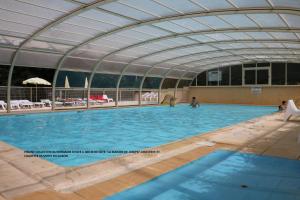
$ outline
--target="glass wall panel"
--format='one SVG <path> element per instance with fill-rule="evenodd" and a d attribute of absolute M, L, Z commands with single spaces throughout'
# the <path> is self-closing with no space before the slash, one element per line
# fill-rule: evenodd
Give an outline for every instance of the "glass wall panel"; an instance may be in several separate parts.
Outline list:
<path fill-rule="evenodd" d="M 285 63 L 272 63 L 272 85 L 285 85 L 286 70 L 285 69 Z"/>
<path fill-rule="evenodd" d="M 219 75 L 221 75 L 218 70 L 218 68 L 210 70 L 209 70 L 207 74 L 208 84 L 210 86 L 217 86 L 219 81 L 221 80 L 221 76 Z"/>
<path fill-rule="evenodd" d="M 164 80 L 162 87 L 162 89 L 175 88 L 177 80 L 178 79 L 174 79 L 168 78 Z"/>
<path fill-rule="evenodd" d="M 161 81 L 161 78 L 151 77 L 146 77 L 143 85 L 143 88 L 150 89 L 158 89 Z"/>
<path fill-rule="evenodd" d="M 248 64 L 244 64 L 244 68 L 253 68 L 254 67 L 255 69 L 256 65 L 255 63 L 250 63 Z"/>
<path fill-rule="evenodd" d="M 97 73 L 96 75 L 95 73 L 92 83 L 91 88 L 116 88 L 117 83 L 119 76 L 120 75 L 108 74 L 103 74 Z"/>
<path fill-rule="evenodd" d="M 231 85 L 242 85 L 242 67 L 241 65 L 237 65 L 235 66 L 231 66 Z"/>
<path fill-rule="evenodd" d="M 268 63 L 257 63 L 257 67 L 270 67 L 270 63 L 266 62 Z"/>
<path fill-rule="evenodd" d="M 11 99 L 12 100 L 28 100 L 36 102 L 39 102 L 41 98 L 42 99 L 51 99 L 52 95 L 52 86 L 38 85 L 37 86 L 32 84 L 23 85 L 23 81 L 30 78 L 34 78 L 36 77 L 44 79 L 51 83 L 52 83 L 53 77 L 55 70 L 53 69 L 38 68 L 30 67 L 22 67 L 16 66 L 14 69 L 12 78 Z"/>
<path fill-rule="evenodd" d="M 221 79 L 219 83 L 219 85 L 229 85 L 229 75 L 230 77 L 229 71 L 229 67 L 223 67 L 219 68 L 219 74 L 220 72 Z"/>
<path fill-rule="evenodd" d="M 123 76 L 120 83 L 120 88 L 139 88 L 142 78 L 142 76 L 133 76 L 125 75 L 127 76 Z"/>
<path fill-rule="evenodd" d="M 245 80 L 245 84 L 247 84 L 254 85 L 256 82 L 256 70 L 245 70 L 245 78 L 244 76 Z"/>
<path fill-rule="evenodd" d="M 265 69 L 261 70 L 257 70 L 257 84 L 268 84 L 269 82 L 269 70 Z"/>
<path fill-rule="evenodd" d="M 207 74 L 206 76 L 207 72 L 205 71 L 201 73 L 200 73 L 197 78 L 197 85 L 200 86 L 206 86 L 207 78 Z"/>
<path fill-rule="evenodd" d="M 4 65 L 0 65 L 0 101 L 5 101 L 6 103 L 7 95 L 7 83 L 9 68 L 9 66 Z M 1 113 L 1 109 L 0 107 L 0 111 Z"/>
<path fill-rule="evenodd" d="M 299 85 L 300 83 L 300 64 L 298 63 L 288 63 L 287 68 L 287 84 L 290 85 Z"/>
<path fill-rule="evenodd" d="M 178 88 L 188 87 L 190 84 L 191 80 L 181 80 L 178 86 Z"/>
<path fill-rule="evenodd" d="M 90 74 L 86 72 L 82 72 L 64 71 L 60 71 L 58 75 L 57 80 L 56 87 L 65 87 L 66 83 L 66 79 L 68 79 L 69 85 L 70 88 L 75 87 L 79 87 L 83 88 L 86 87 L 86 81 L 88 81 Z"/>
<path fill-rule="evenodd" d="M 10 66 L 4 65 L 0 65 L 0 86 L 7 86 L 7 82 L 9 69 Z"/>

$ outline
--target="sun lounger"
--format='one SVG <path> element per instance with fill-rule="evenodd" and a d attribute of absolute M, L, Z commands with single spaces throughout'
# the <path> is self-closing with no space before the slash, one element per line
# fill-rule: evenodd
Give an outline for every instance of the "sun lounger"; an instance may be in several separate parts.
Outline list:
<path fill-rule="evenodd" d="M 297 108 L 293 100 L 288 100 L 288 102 L 284 117 L 284 121 L 290 120 L 289 119 L 290 117 L 295 116 L 300 116 L 300 109 Z"/>
<path fill-rule="evenodd" d="M 31 107 L 35 105 L 34 104 L 28 100 L 19 100 L 19 104 L 21 108 L 33 108 Z"/>
<path fill-rule="evenodd" d="M 113 102 L 113 99 L 112 98 L 108 98 L 108 96 L 106 95 L 101 96 L 104 97 L 102 98 L 108 102 Z"/>
<path fill-rule="evenodd" d="M 12 100 L 11 99 L 10 104 L 11 109 L 20 109 L 20 107 L 19 100 Z"/>
<path fill-rule="evenodd" d="M 33 102 L 34 106 L 34 107 L 38 107 L 42 108 L 45 107 L 45 103 L 41 102 Z"/>
<path fill-rule="evenodd" d="M 0 109 L 1 109 L 5 110 L 7 106 L 7 105 L 4 101 L 0 101 Z"/>

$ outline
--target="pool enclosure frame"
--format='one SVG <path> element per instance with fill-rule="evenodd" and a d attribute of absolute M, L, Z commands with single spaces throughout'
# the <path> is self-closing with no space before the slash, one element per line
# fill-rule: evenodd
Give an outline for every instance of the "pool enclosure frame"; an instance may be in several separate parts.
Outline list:
<path fill-rule="evenodd" d="M 91 108 L 89 99 L 95 74 L 104 72 L 104 63 L 113 56 L 117 56 L 122 53 L 144 47 L 148 45 L 159 44 L 177 39 L 188 39 L 190 43 L 181 43 L 175 46 L 171 45 L 167 47 L 141 55 L 132 53 L 132 58 L 121 68 L 117 82 L 115 106 L 118 106 L 119 94 L 121 81 L 124 76 L 134 74 L 127 71 L 133 66 L 144 65 L 148 68 L 140 74 L 142 78 L 138 88 L 139 96 L 139 105 L 141 105 L 141 99 L 144 83 L 147 77 L 161 77 L 158 91 L 160 95 L 164 81 L 169 78 L 177 78 L 174 90 L 175 96 L 181 80 L 187 80 L 191 82 L 203 71 L 214 68 L 250 62 L 271 62 L 275 61 L 288 62 L 298 62 L 300 53 L 300 24 L 295 23 L 300 17 L 300 5 L 294 5 L 292 1 L 288 0 L 285 5 L 281 5 L 275 0 L 262 0 L 266 6 L 241 6 L 233 0 L 221 0 L 223 4 L 228 6 L 216 8 L 212 4 L 193 0 L 183 0 L 190 5 L 191 11 L 179 11 L 181 0 L 173 1 L 174 7 L 166 1 L 152 0 L 147 1 L 141 0 L 142 4 L 150 3 L 157 6 L 149 9 L 164 11 L 168 11 L 172 14 L 163 14 L 159 16 L 138 6 L 132 5 L 130 0 L 119 1 L 115 0 L 95 0 L 88 3 L 72 0 L 66 0 L 61 3 L 73 5 L 71 9 L 40 27 L 26 38 L 16 47 L 0 45 L 0 47 L 15 50 L 11 57 L 7 83 L 7 112 L 11 111 L 10 103 L 13 73 L 23 52 L 43 52 L 53 56 L 56 52 L 40 48 L 28 48 L 27 45 L 34 41 L 40 41 L 41 35 L 50 32 L 68 21 L 91 11 L 99 15 L 104 14 L 116 17 L 116 24 L 118 19 L 128 20 L 127 24 L 116 26 L 107 31 L 99 31 L 91 37 L 80 41 L 74 45 L 69 45 L 69 49 L 64 52 L 57 62 L 52 82 L 52 102 L 55 102 L 56 85 L 59 72 L 65 70 L 64 66 L 67 61 L 76 51 L 80 51 L 83 47 L 111 36 L 145 27 L 155 28 L 155 30 L 164 32 L 163 35 L 140 40 L 118 48 L 94 59 L 94 64 L 90 66 L 87 91 L 87 108 Z M 112 11 L 119 6 L 124 6 L 143 14 L 154 16 L 147 19 L 142 19 Z M 174 51 L 174 55 L 150 64 L 144 60 L 162 56 Z M 170 67 L 166 68 L 156 75 L 151 75 L 152 70 L 160 68 L 168 63 L 175 63 Z M 188 23 L 198 23 L 209 28 L 196 30 L 189 28 Z M 275 25 L 263 20 L 258 20 L 257 16 L 273 16 Z M 245 26 L 236 22 L 240 17 L 245 18 L 247 22 L 254 26 Z M 260 53 L 249 53 L 250 49 L 265 52 L 266 58 L 259 58 Z M 228 35 L 242 32 L 247 37 L 235 38 Z M 257 33 L 270 35 L 270 38 L 253 37 Z M 213 39 L 207 41 L 196 39 L 197 36 Z M 83 65 L 81 69 L 68 69 L 74 71 L 87 71 Z M 170 29 L 172 24 L 177 26 L 178 31 Z M 175 71 L 180 75 L 176 77 L 170 75 Z M 234 46 L 237 48 L 223 48 L 227 46 Z M 192 50 L 202 47 L 206 50 Z M 189 31 L 179 31 L 181 27 Z M 60 44 L 59 40 L 50 42 Z M 282 37 L 273 36 L 280 33 Z M 51 108 L 55 111 L 55 103 Z M 192 49 L 189 53 L 183 52 Z M 270 50 L 274 53 L 266 53 Z M 210 20 L 215 18 L 215 22 Z"/>

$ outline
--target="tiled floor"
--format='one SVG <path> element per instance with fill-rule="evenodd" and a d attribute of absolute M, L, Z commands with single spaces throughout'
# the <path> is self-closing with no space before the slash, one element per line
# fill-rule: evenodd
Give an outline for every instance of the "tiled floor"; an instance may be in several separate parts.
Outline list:
<path fill-rule="evenodd" d="M 107 162 L 101 162 L 90 166 L 75 168 L 61 168 L 45 161 L 32 160 L 22 159 L 22 153 L 6 144 L 0 144 L 0 165 L 3 166 L 9 166 L 10 170 L 17 170 L 17 172 L 2 171 L 2 167 L 0 169 L 0 179 L 3 180 L 0 184 L 0 194 L 7 199 L 29 200 L 46 200 L 65 199 L 98 200 L 142 183 L 169 171 L 173 170 L 190 162 L 217 150 L 224 149 L 254 153 L 261 155 L 267 155 L 278 156 L 293 159 L 299 159 L 300 153 L 300 144 L 297 143 L 297 138 L 300 132 L 300 120 L 296 119 L 286 123 L 282 121 L 282 114 L 277 113 L 273 115 L 267 116 L 221 129 L 217 131 L 162 146 L 158 148 L 161 153 L 158 155 L 137 157 L 129 156 Z M 27 184 L 13 178 L 16 174 L 14 173 L 21 173 L 24 179 L 32 184 Z M 209 147 L 198 143 L 202 141 L 212 141 L 216 145 Z M 31 170 L 32 166 L 37 166 L 37 169 Z M 15 184 L 20 184 L 20 187 L 15 187 Z"/>

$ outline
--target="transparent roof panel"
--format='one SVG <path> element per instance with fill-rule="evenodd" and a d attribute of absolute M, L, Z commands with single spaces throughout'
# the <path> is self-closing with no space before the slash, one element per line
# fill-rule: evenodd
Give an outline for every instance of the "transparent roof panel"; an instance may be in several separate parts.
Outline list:
<path fill-rule="evenodd" d="M 233 40 L 234 39 L 222 33 L 213 33 L 211 34 L 205 34 L 205 36 L 213 39 L 219 41 Z"/>
<path fill-rule="evenodd" d="M 52 28 L 52 30 L 56 30 L 66 32 L 66 34 L 71 33 L 79 34 L 81 35 L 85 35 L 89 37 L 91 37 L 96 35 L 100 32 L 98 30 L 85 27 L 84 27 L 77 25 L 73 25 L 66 23 L 62 23 Z"/>
<path fill-rule="evenodd" d="M 216 41 L 212 38 L 208 37 L 204 35 L 190 35 L 192 36 L 188 36 L 191 38 L 197 40 L 201 42 L 207 42 Z"/>
<path fill-rule="evenodd" d="M 119 17 L 111 14 L 105 13 L 94 9 L 83 12 L 78 16 L 80 16 L 91 19 L 91 20 L 95 20 L 106 23 L 111 24 L 117 26 L 124 26 L 133 23 L 134 21 L 126 19 L 127 18 Z"/>
<path fill-rule="evenodd" d="M 247 34 L 253 38 L 257 40 L 260 39 L 260 40 L 267 39 L 273 39 L 272 36 L 265 32 L 246 32 L 246 34 Z"/>
<path fill-rule="evenodd" d="M 52 68 L 56 68 L 58 62 L 62 55 L 57 54 L 53 54 L 37 52 L 21 51 L 16 62 L 16 65 L 19 66 L 24 66 L 41 67 Z"/>
<path fill-rule="evenodd" d="M 182 13 L 187 13 L 192 12 L 205 10 L 203 8 L 196 4 L 191 1 L 187 0 L 173 1 L 175 0 L 159 0 L 159 2 L 173 9 Z"/>
<path fill-rule="evenodd" d="M 6 64 L 10 64 L 11 62 L 11 58 L 13 54 L 15 51 L 14 49 L 0 48 L 0 63 L 5 65 Z"/>
<path fill-rule="evenodd" d="M 214 29 L 218 29 L 233 28 L 233 26 L 227 23 L 223 20 L 222 20 L 219 18 L 215 16 L 204 16 L 200 17 L 196 17 L 195 19 L 201 23 L 202 23 Z"/>
<path fill-rule="evenodd" d="M 223 33 L 226 35 L 230 37 L 235 39 L 236 40 L 249 40 L 253 39 L 247 34 L 242 32 L 232 32 L 228 33 Z"/>
<path fill-rule="evenodd" d="M 98 59 L 103 58 L 106 54 L 106 52 L 93 51 L 84 49 L 83 50 L 79 49 L 77 50 L 71 54 L 71 56 L 76 57 L 87 58 L 94 59 Z"/>
<path fill-rule="evenodd" d="M 29 12 L 31 16 L 41 17 L 41 18 L 53 20 L 60 16 L 64 14 L 63 12 L 55 10 L 52 10 L 37 6 L 30 3 L 25 3 L 20 1 L 4 0 L 0 0 L 0 4 L 2 9 L 13 11 L 18 12 L 16 13 L 29 14 Z"/>
<path fill-rule="evenodd" d="M 248 18 L 249 17 L 262 27 L 286 27 L 286 25 L 284 21 L 276 14 L 247 14 Z"/>
<path fill-rule="evenodd" d="M 157 38 L 157 36 L 146 33 L 136 31 L 132 30 L 126 30 L 119 32 L 118 35 L 124 36 L 128 38 L 131 38 L 141 40 L 148 40 L 152 39 Z"/>
<path fill-rule="evenodd" d="M 161 29 L 151 25 L 142 25 L 144 26 L 140 26 L 132 29 L 133 30 L 141 32 L 150 34 L 158 37 L 161 36 L 166 36 L 171 34 L 167 31 L 165 31 Z"/>
<path fill-rule="evenodd" d="M 167 73 L 168 69 L 164 68 L 160 68 L 156 67 L 158 68 L 153 68 L 148 74 L 148 76 L 161 76 L 166 73 Z"/>
<path fill-rule="evenodd" d="M 257 25 L 250 19 L 245 15 L 243 14 L 236 14 L 232 15 L 219 15 L 221 16 L 218 16 L 227 22 L 238 28 L 251 27 L 257 27 Z"/>
<path fill-rule="evenodd" d="M 129 74 L 143 75 L 149 70 L 150 66 L 133 65 L 132 65 L 130 65 L 126 71 L 125 73 L 131 75 Z"/>
<path fill-rule="evenodd" d="M 185 71 L 179 70 L 171 70 L 168 75 L 167 77 L 181 78 L 179 77 L 181 77 L 184 72 L 185 74 Z"/>
<path fill-rule="evenodd" d="M 7 34 L 15 36 L 15 32 L 17 36 L 18 35 L 29 35 L 33 33 L 37 30 L 38 30 L 38 27 L 31 26 L 23 24 L 17 23 L 12 22 L 4 21 L 0 19 L 0 31 L 1 33 L 5 33 L 6 32 Z"/>
<path fill-rule="evenodd" d="M 71 69 L 77 71 L 84 71 L 88 72 L 92 71 L 94 64 L 95 66 L 96 60 L 82 59 L 83 58 L 73 57 L 68 57 L 64 63 L 63 64 L 62 69 Z"/>
<path fill-rule="evenodd" d="M 73 47 L 71 46 L 58 44 L 45 42 L 41 41 L 33 40 L 29 42 L 24 46 L 24 47 L 32 49 L 42 49 L 49 50 L 55 52 L 64 53 L 71 48 Z"/>
<path fill-rule="evenodd" d="M 12 37 L 8 36 L 0 35 L 0 43 L 1 45 L 10 46 L 18 46 L 25 40 L 22 38 Z"/>
<path fill-rule="evenodd" d="M 136 8 L 143 11 L 156 16 L 164 16 L 173 15 L 178 13 L 166 7 L 154 2 L 155 1 L 149 0 L 120 0 L 119 2 L 123 4 L 128 5 L 134 8 Z"/>
<path fill-rule="evenodd" d="M 135 57 L 131 57 L 124 55 L 119 54 L 116 54 L 112 55 L 108 57 L 107 56 L 107 60 L 109 60 L 117 62 L 121 62 L 128 63 L 134 60 L 135 59 L 137 58 Z"/>
<path fill-rule="evenodd" d="M 164 22 L 156 23 L 154 25 L 163 29 L 176 33 L 180 33 L 189 32 L 190 30 L 174 23 L 167 21 Z"/>
<path fill-rule="evenodd" d="M 68 19 L 63 23 L 65 23 L 82 27 L 85 27 L 89 29 L 94 29 L 99 31 L 100 32 L 106 32 L 113 29 L 117 27 L 117 26 L 112 24 L 106 23 L 100 21 L 92 20 L 87 18 L 76 16 L 75 16 Z"/>
<path fill-rule="evenodd" d="M 233 6 L 225 0 L 192 0 L 208 10 L 219 9 L 233 8 Z"/>
<path fill-rule="evenodd" d="M 79 6 L 75 3 L 69 2 L 70 1 L 60 0 L 53 0 L 49 1 L 41 0 L 18 0 L 20 1 L 35 5 L 46 8 L 59 11 L 66 12 L 70 11 L 78 7 Z"/>
<path fill-rule="evenodd" d="M 27 15 L 0 9 L 0 18 L 1 20 L 6 21 L 18 23 L 26 25 L 29 25 L 34 27 L 38 27 L 43 26 L 50 22 L 50 20 L 46 19 L 44 19 L 37 17 Z"/>
<path fill-rule="evenodd" d="M 251 1 L 247 0 L 231 0 L 231 2 L 235 5 L 240 8 L 245 7 L 270 7 L 270 6 L 267 1 L 268 0 L 249 0 Z"/>
<path fill-rule="evenodd" d="M 275 7 L 293 7 L 300 8 L 300 2 L 297 0 L 283 0 L 285 1 L 279 0 L 270 0 Z"/>
<path fill-rule="evenodd" d="M 172 20 L 172 22 L 181 26 L 185 28 L 193 31 L 209 30 L 211 29 L 207 26 L 200 23 L 195 20 L 187 18 L 187 19 Z"/>
<path fill-rule="evenodd" d="M 286 48 L 280 43 L 261 43 L 264 45 L 270 48 Z"/>
<path fill-rule="evenodd" d="M 106 61 L 101 64 L 101 67 L 98 68 L 97 72 L 115 73 L 120 74 L 122 70 L 126 64 L 127 63 L 118 62 L 120 63 L 116 62 Z"/>
<path fill-rule="evenodd" d="M 42 38 L 48 38 L 56 40 L 59 40 L 63 42 L 64 43 L 63 41 L 67 41 L 74 42 L 75 44 L 86 40 L 90 38 L 92 36 L 87 35 L 72 33 L 58 30 L 52 29 L 46 32 L 42 33 L 38 38 L 42 39 L 43 40 Z"/>
<path fill-rule="evenodd" d="M 270 34 L 275 38 L 279 40 L 281 39 L 292 40 L 296 40 L 298 39 L 294 33 L 284 32 L 272 32 L 268 33 Z"/>
<path fill-rule="evenodd" d="M 298 15 L 285 14 L 281 14 L 281 15 L 286 21 L 290 27 L 300 27 L 300 16 Z"/>
<path fill-rule="evenodd" d="M 152 15 L 147 13 L 140 10 L 138 10 L 120 3 L 116 2 L 112 2 L 112 3 L 105 4 L 100 7 L 102 8 L 109 11 L 121 14 L 125 16 L 133 18 L 139 20 L 147 20 L 152 19 L 155 17 Z"/>

